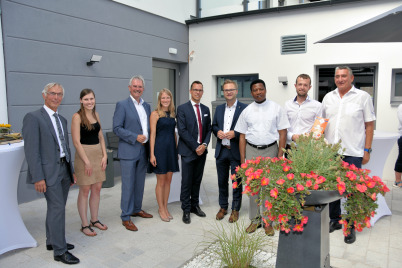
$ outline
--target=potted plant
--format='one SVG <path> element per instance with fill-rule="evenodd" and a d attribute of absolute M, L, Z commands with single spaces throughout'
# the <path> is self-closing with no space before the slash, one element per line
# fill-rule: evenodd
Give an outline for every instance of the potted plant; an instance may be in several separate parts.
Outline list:
<path fill-rule="evenodd" d="M 264 215 L 271 221 L 276 223 L 274 227 L 287 233 L 291 231 L 302 232 L 304 226 L 308 221 L 308 217 L 302 215 L 303 209 L 307 204 L 306 200 L 312 196 L 330 197 L 324 203 L 330 202 L 334 199 L 339 199 L 342 195 L 347 197 L 344 208 L 347 213 L 343 214 L 341 222 L 344 226 L 343 231 L 345 236 L 349 234 L 352 223 L 357 231 L 361 231 L 366 227 L 370 227 L 370 218 L 374 216 L 377 205 L 376 201 L 378 193 L 383 195 L 390 190 L 378 176 L 369 177 L 369 170 L 361 169 L 342 161 L 342 156 L 338 154 L 341 150 L 340 143 L 333 145 L 326 143 L 323 136 L 315 139 L 311 133 L 310 135 L 301 136 L 288 152 L 288 158 L 268 158 L 258 157 L 247 161 L 237 168 L 237 176 L 242 178 L 242 182 L 245 186 L 243 193 L 250 195 L 260 194 L 259 203 L 265 207 Z M 265 225 L 270 223 L 264 219 Z M 237 186 L 234 182 L 233 187 Z"/>

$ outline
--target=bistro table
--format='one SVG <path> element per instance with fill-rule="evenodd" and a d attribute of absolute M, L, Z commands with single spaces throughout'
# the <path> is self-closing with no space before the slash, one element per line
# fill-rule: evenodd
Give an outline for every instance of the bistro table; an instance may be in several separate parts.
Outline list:
<path fill-rule="evenodd" d="M 11 250 L 29 247 L 37 247 L 37 242 L 28 231 L 21 217 L 19 210 L 17 196 L 17 188 L 20 171 L 24 158 L 24 142 L 22 141 L 18 143 L 0 145 L 0 255 Z"/>
<path fill-rule="evenodd" d="M 362 168 L 371 170 L 370 176 L 377 176 L 382 178 L 384 166 L 390 152 L 399 137 L 398 133 L 378 131 L 375 131 L 372 146 L 372 152 L 370 156 L 370 160 L 367 164 L 362 166 Z M 388 207 L 384 197 L 380 193 L 377 197 L 378 208 L 377 208 L 375 216 L 371 218 L 371 224 L 373 227 L 375 223 L 380 217 L 388 215 L 392 215 L 392 213 Z"/>

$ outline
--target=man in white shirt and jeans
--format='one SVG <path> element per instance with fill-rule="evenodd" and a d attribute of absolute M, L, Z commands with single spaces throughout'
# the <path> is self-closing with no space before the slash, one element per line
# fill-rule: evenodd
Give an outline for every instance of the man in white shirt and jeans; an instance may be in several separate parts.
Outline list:
<path fill-rule="evenodd" d="M 242 164 L 247 159 L 251 159 L 259 156 L 266 157 L 283 157 L 283 149 L 286 144 L 286 135 L 289 124 L 286 114 L 280 105 L 272 101 L 266 99 L 266 88 L 265 83 L 262 79 L 257 79 L 250 84 L 251 94 L 255 101 L 246 107 L 241 114 L 234 130 L 240 133 L 239 142 L 240 159 Z M 257 205 L 256 200 L 260 197 L 258 195 L 254 196 L 250 196 L 249 207 L 249 216 L 251 223 L 245 232 L 252 233 L 261 226 L 261 217 L 260 206 Z M 270 236 L 274 235 L 274 231 L 271 225 L 265 227 L 265 233 Z"/>
<path fill-rule="evenodd" d="M 288 100 L 285 104 L 285 111 L 287 115 L 290 125 L 287 131 L 287 144 L 289 145 L 297 140 L 299 136 L 310 131 L 313 125 L 316 118 L 321 116 L 322 112 L 322 107 L 321 103 L 317 101 L 312 99 L 308 96 L 308 92 L 311 88 L 311 79 L 309 75 L 305 74 L 300 74 L 296 79 L 295 87 L 297 94 L 295 98 Z"/>
<path fill-rule="evenodd" d="M 329 143 L 334 144 L 340 141 L 343 149 L 344 161 L 359 168 L 364 164 L 368 163 L 370 156 L 374 130 L 374 120 L 376 119 L 373 106 L 373 102 L 370 95 L 364 91 L 355 88 L 352 84 L 354 78 L 352 70 L 346 66 L 340 66 L 335 68 L 335 79 L 336 89 L 326 94 L 322 103 L 322 113 L 324 117 L 329 119 L 325 132 L 325 137 Z M 341 215 L 340 200 L 330 203 L 330 232 L 343 228 L 339 222 Z M 351 233 L 344 238 L 344 242 L 350 244 L 356 241 L 354 226 L 352 228 Z"/>

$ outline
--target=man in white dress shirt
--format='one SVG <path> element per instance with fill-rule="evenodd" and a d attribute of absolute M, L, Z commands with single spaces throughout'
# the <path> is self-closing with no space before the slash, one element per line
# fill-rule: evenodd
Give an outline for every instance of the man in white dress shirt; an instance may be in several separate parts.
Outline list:
<path fill-rule="evenodd" d="M 329 119 L 325 132 L 325 137 L 329 143 L 334 144 L 341 141 L 341 145 L 344 150 L 344 161 L 359 168 L 364 164 L 368 163 L 370 156 L 374 130 L 374 121 L 376 118 L 374 113 L 373 102 L 370 95 L 364 91 L 355 88 L 352 83 L 354 79 L 352 70 L 346 66 L 341 66 L 335 68 L 335 79 L 336 89 L 326 94 L 322 103 L 322 116 Z M 330 232 L 343 228 L 339 222 L 341 215 L 340 200 L 330 203 Z M 352 228 L 351 233 L 344 238 L 344 242 L 350 244 L 356 241 L 354 226 Z"/>
<path fill-rule="evenodd" d="M 241 114 L 234 130 L 240 133 L 239 143 L 239 147 L 241 163 L 244 163 L 246 159 L 251 159 L 259 156 L 266 157 L 283 157 L 283 149 L 286 144 L 286 138 L 287 128 L 290 126 L 286 114 L 280 105 L 272 101 L 266 99 L 266 88 L 265 83 L 262 79 L 257 79 L 250 84 L 251 94 L 255 101 L 246 107 Z M 251 233 L 261 226 L 261 217 L 260 206 L 257 205 L 256 201 L 260 196 L 250 196 L 249 203 L 249 216 L 251 223 L 245 232 Z M 264 227 L 266 235 L 274 235 L 274 231 L 271 225 Z"/>
<path fill-rule="evenodd" d="M 300 74 L 297 78 L 295 83 L 296 93 L 297 93 L 296 97 L 289 100 L 285 103 L 285 111 L 287 115 L 290 125 L 287 131 L 287 145 L 289 145 L 293 142 L 296 142 L 300 135 L 307 133 L 310 131 L 315 121 L 316 117 L 321 116 L 322 111 L 322 107 L 321 103 L 315 100 L 311 99 L 308 95 L 308 93 L 311 88 L 311 79 L 309 75 L 305 74 Z"/>

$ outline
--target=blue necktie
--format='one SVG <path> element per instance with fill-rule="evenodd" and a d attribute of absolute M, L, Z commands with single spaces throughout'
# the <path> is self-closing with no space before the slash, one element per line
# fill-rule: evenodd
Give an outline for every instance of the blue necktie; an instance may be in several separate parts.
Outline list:
<path fill-rule="evenodd" d="M 59 118 L 56 112 L 52 115 L 55 117 L 56 121 L 56 123 L 58 131 L 58 135 L 61 142 L 62 148 L 63 146 L 63 151 L 64 151 L 67 162 L 70 162 L 70 157 L 68 153 L 66 144 L 63 133 L 59 119 Z"/>

